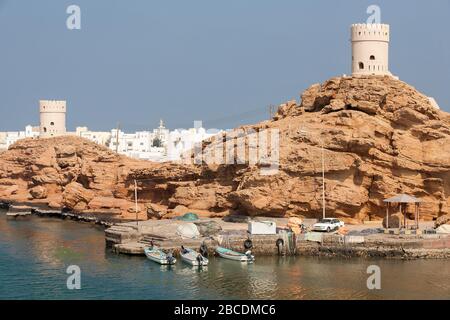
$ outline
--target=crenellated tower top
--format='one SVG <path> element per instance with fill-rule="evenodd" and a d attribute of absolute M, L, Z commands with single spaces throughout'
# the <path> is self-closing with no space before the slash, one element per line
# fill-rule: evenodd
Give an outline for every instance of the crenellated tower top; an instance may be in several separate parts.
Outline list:
<path fill-rule="evenodd" d="M 352 55 L 352 75 L 392 75 L 389 71 L 389 53 L 390 27 L 386 24 L 352 24 L 351 29 Z"/>

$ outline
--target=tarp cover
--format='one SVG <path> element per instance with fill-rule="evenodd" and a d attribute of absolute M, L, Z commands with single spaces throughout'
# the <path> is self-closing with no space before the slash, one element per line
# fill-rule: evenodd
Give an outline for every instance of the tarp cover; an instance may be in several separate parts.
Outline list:
<path fill-rule="evenodd" d="M 408 194 L 399 194 L 395 196 L 384 200 L 384 202 L 397 203 L 418 203 L 422 202 L 421 200 L 415 197 L 407 195 Z"/>
<path fill-rule="evenodd" d="M 444 224 L 440 226 L 436 229 L 436 231 L 437 233 L 442 234 L 450 234 L 450 225 L 448 224 Z"/>
<path fill-rule="evenodd" d="M 198 215 L 194 213 L 190 212 L 188 213 L 187 213 L 180 217 L 177 217 L 177 220 L 186 221 L 195 221 L 199 219 Z"/>
<path fill-rule="evenodd" d="M 185 223 L 187 224 L 183 224 L 177 227 L 177 229 L 176 233 L 182 237 L 185 238 L 194 239 L 199 237 L 200 235 L 199 231 L 196 225 L 192 223 Z"/>

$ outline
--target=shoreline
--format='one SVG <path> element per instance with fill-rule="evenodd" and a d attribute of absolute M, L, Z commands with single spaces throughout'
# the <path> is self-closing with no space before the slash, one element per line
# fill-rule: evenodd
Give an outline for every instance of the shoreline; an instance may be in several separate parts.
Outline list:
<path fill-rule="evenodd" d="M 310 232 L 319 240 L 306 239 L 306 233 L 295 236 L 291 233 L 287 233 L 271 235 L 250 235 L 245 231 L 247 223 L 225 222 L 218 218 L 201 219 L 200 221 L 220 224 L 224 230 L 218 234 L 197 239 L 187 239 L 177 238 L 172 234 L 183 221 L 171 220 L 155 220 L 139 221 L 138 226 L 133 222 L 118 221 L 113 219 L 106 219 L 95 214 L 90 215 L 29 206 L 22 206 L 1 201 L 0 208 L 7 210 L 13 207 L 30 211 L 25 215 L 32 215 L 40 217 L 49 217 L 90 223 L 103 226 L 105 234 L 105 247 L 117 253 L 131 255 L 144 255 L 143 248 L 149 245 L 152 240 L 164 250 L 173 251 L 176 256 L 179 249 L 182 245 L 198 248 L 204 241 L 208 248 L 209 253 L 214 254 L 216 246 L 223 246 L 236 251 L 245 251 L 243 244 L 245 240 L 250 239 L 253 245 L 252 251 L 255 255 L 268 256 L 306 256 L 336 258 L 362 258 L 411 259 L 450 259 L 450 236 L 437 234 L 423 235 L 396 235 L 379 233 L 365 236 L 362 242 L 348 242 L 355 238 L 334 234 Z M 276 242 L 282 240 L 282 245 L 278 247 Z M 16 219 L 23 215 L 18 214 Z M 162 234 L 157 234 L 163 230 Z"/>
<path fill-rule="evenodd" d="M 379 233 L 362 236 L 344 236 L 334 233 L 327 233 L 311 232 L 295 236 L 291 233 L 280 233 L 273 235 L 249 235 L 246 231 L 246 223 L 226 223 L 217 218 L 212 218 L 205 221 L 214 222 L 221 225 L 223 230 L 216 235 L 194 239 L 183 239 L 172 232 L 180 222 L 168 220 L 156 220 L 140 222 L 138 226 L 128 223 L 118 224 L 105 230 L 106 245 L 116 252 L 131 255 L 144 255 L 143 248 L 153 242 L 164 250 L 171 251 L 177 256 L 181 245 L 189 246 L 196 249 L 204 242 L 207 246 L 210 253 L 214 253 L 216 247 L 221 246 L 240 252 L 245 252 L 244 242 L 249 238 L 252 242 L 252 253 L 258 256 L 309 256 L 349 258 L 359 257 L 364 258 L 411 259 L 450 259 L 450 236 L 437 234 L 411 235 L 399 235 Z M 281 242 L 281 246 L 276 246 Z"/>
<path fill-rule="evenodd" d="M 18 203 L 13 203 L 2 201 L 0 201 L 0 209 L 9 210 L 15 207 L 19 213 L 10 215 L 11 218 L 19 218 L 24 216 L 31 215 L 41 217 L 46 217 L 57 218 L 63 220 L 67 219 L 80 222 L 85 222 L 94 224 L 102 226 L 106 228 L 110 227 L 123 221 L 111 219 L 103 219 L 94 214 L 78 214 L 73 212 L 55 209 L 39 207 L 40 206 L 31 206 L 28 204 L 22 205 Z"/>

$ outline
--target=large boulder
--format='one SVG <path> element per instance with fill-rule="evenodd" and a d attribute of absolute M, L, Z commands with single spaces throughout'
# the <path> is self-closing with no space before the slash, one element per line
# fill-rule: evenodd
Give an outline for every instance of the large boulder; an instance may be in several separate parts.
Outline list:
<path fill-rule="evenodd" d="M 152 203 L 148 203 L 150 204 L 147 204 L 147 218 L 150 219 L 162 219 L 168 213 L 167 208 L 168 207 Z"/>
<path fill-rule="evenodd" d="M 45 187 L 41 186 L 38 186 L 31 188 L 30 191 L 31 196 L 35 199 L 45 199 L 47 196 L 47 190 Z"/>
<path fill-rule="evenodd" d="M 81 184 L 77 182 L 73 182 L 65 186 L 63 197 L 64 205 L 70 208 L 74 208 L 76 206 L 79 208 L 85 208 L 88 203 L 93 199 L 95 195 L 94 191 L 86 188 Z"/>

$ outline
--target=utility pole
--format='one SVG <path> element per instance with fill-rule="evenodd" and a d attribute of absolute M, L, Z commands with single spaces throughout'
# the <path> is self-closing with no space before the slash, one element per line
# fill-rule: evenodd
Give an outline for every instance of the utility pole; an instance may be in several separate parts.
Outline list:
<path fill-rule="evenodd" d="M 138 211 L 137 194 L 137 181 L 135 178 L 134 182 L 135 188 L 135 206 L 136 222 L 137 228 L 139 224 L 138 223 Z"/>
<path fill-rule="evenodd" d="M 275 107 L 271 104 L 270 106 L 269 104 L 269 117 L 270 115 L 269 120 L 270 120 L 272 119 L 274 115 L 274 111 Z"/>
<path fill-rule="evenodd" d="M 320 139 L 321 143 L 322 162 L 322 198 L 323 214 L 323 218 L 324 220 L 326 216 L 325 199 L 325 169 L 324 152 L 324 148 L 323 141 L 324 140 Z"/>
<path fill-rule="evenodd" d="M 116 153 L 118 153 L 119 143 L 119 138 L 120 126 L 120 122 L 117 123 L 116 136 Z"/>

